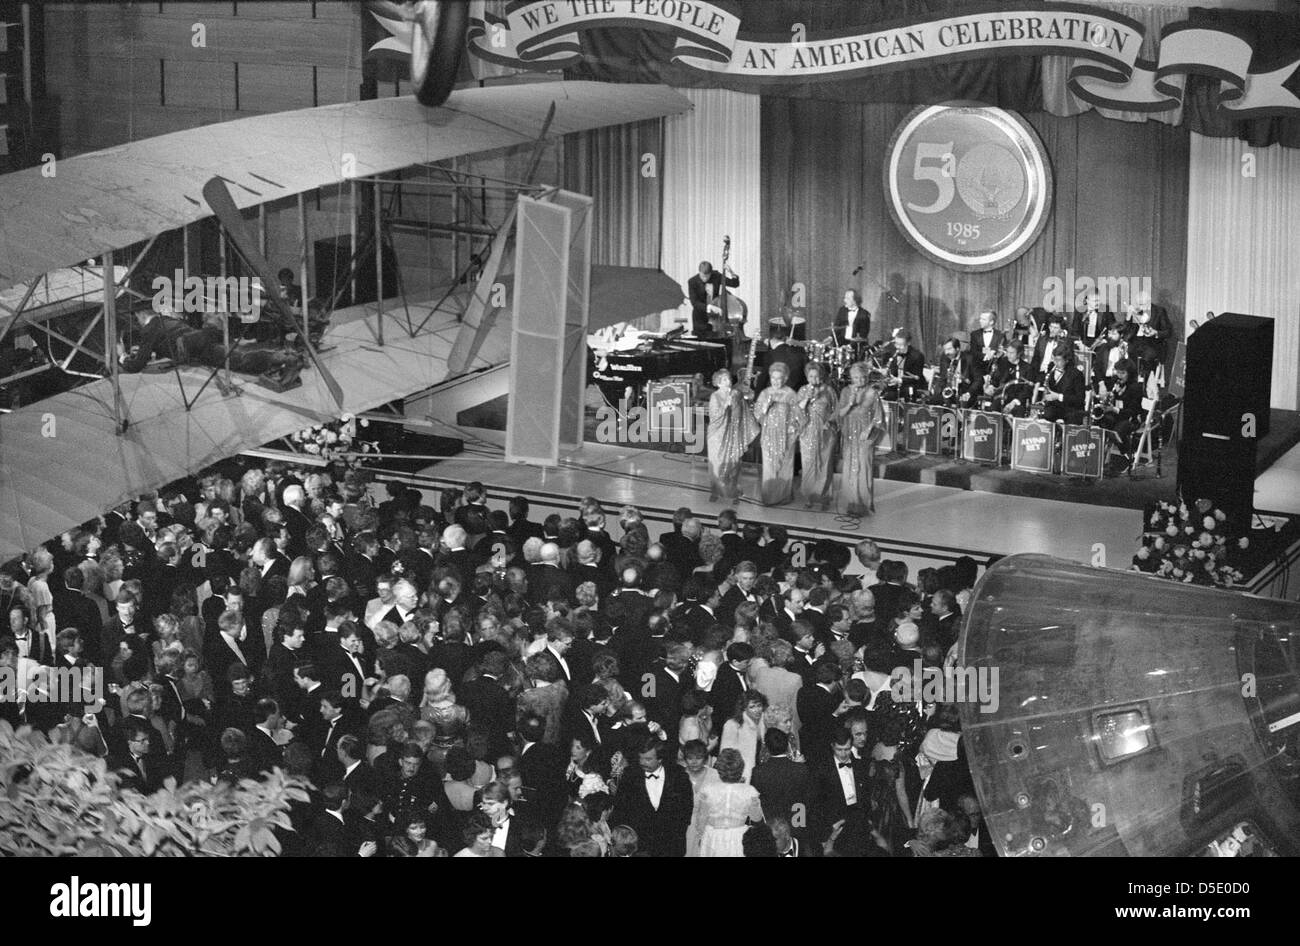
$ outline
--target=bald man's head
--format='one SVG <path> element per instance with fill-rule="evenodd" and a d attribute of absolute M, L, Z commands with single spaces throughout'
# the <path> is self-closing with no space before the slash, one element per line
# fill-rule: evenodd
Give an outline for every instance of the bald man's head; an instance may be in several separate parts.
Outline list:
<path fill-rule="evenodd" d="M 541 563 L 558 565 L 559 561 L 560 551 L 558 544 L 551 542 L 547 542 L 542 545 L 539 553 Z"/>

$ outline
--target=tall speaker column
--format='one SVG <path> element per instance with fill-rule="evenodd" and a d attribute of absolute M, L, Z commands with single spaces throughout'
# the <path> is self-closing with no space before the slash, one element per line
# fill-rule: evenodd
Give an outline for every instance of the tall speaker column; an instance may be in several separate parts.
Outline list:
<path fill-rule="evenodd" d="M 1232 532 L 1248 532 L 1252 515 L 1258 439 L 1268 433 L 1273 339 L 1273 320 L 1254 316 L 1226 313 L 1200 326 L 1187 340 L 1182 437 L 1179 444 L 1178 490 L 1185 503 L 1207 498 L 1224 511 Z"/>

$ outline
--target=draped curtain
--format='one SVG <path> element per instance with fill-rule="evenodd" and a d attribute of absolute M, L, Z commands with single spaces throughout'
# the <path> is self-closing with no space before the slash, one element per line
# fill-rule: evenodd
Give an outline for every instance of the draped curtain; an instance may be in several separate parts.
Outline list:
<path fill-rule="evenodd" d="M 664 273 L 681 282 L 684 300 L 687 280 L 696 273 L 701 260 L 709 260 L 718 269 L 724 235 L 732 236 L 731 266 L 742 280 L 736 294 L 747 303 L 750 324 L 761 324 L 762 308 L 760 272 L 763 218 L 760 208 L 760 97 L 716 88 L 681 90 L 695 104 L 692 112 L 664 119 L 662 248 L 660 263 Z M 674 317 L 686 316 L 689 328 L 690 306 L 685 304 L 678 310 L 664 313 L 662 326 L 671 329 Z"/>
<path fill-rule="evenodd" d="M 1294 225 L 1300 217 L 1300 151 L 1278 145 L 1256 149 L 1235 138 L 1214 138 L 1191 134 L 1191 165 L 1186 286 L 1188 319 L 1202 320 L 1207 312 L 1235 312 L 1274 319 L 1274 352 L 1271 399 L 1273 408 L 1292 410 L 1299 408 L 1297 371 L 1300 364 L 1300 263 Z"/>
<path fill-rule="evenodd" d="M 661 177 L 657 169 L 663 162 L 663 123 L 661 119 L 597 129 L 566 136 L 564 140 L 564 188 L 593 197 L 592 264 L 655 267 L 659 266 L 661 221 Z"/>
<path fill-rule="evenodd" d="M 912 107 L 765 98 L 762 113 L 762 202 L 764 222 L 763 298 L 777 301 L 799 283 L 806 288 L 812 330 L 827 328 L 846 288 L 857 288 L 871 314 L 876 339 L 896 325 L 908 328 L 929 357 L 949 334 L 971 329 L 981 308 L 992 307 L 1004 324 L 1018 305 L 1052 307 L 1046 297 L 1051 276 L 1066 282 L 1070 277 L 1149 279 L 1153 301 L 1166 307 L 1175 325 L 1182 325 L 1186 268 L 1188 144 L 1187 132 L 1157 123 L 1116 123 L 1090 112 L 1069 119 L 1038 112 L 1024 115 L 1041 135 L 1054 167 L 1055 199 L 1046 230 L 1020 259 L 997 271 L 975 274 L 956 273 L 931 262 L 912 248 L 891 220 L 882 181 L 882 167 L 891 134 Z M 1067 285 L 1070 309 L 1075 290 Z"/>

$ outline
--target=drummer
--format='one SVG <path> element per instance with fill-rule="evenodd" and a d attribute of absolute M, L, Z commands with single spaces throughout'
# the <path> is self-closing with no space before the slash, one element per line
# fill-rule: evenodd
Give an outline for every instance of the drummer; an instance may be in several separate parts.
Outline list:
<path fill-rule="evenodd" d="M 844 292 L 843 304 L 837 311 L 832 328 L 832 337 L 826 341 L 836 347 L 852 342 L 866 342 L 869 336 L 871 321 L 869 312 L 861 306 L 861 301 L 858 292 L 852 288 Z"/>

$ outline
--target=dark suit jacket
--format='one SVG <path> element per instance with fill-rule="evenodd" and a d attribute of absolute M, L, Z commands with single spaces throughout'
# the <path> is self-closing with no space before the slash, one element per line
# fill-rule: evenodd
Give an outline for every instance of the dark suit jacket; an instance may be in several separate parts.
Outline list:
<path fill-rule="evenodd" d="M 800 748 L 808 761 L 823 760 L 831 755 L 830 741 L 836 727 L 834 712 L 842 701 L 834 692 L 828 693 L 820 685 L 806 683 L 798 692 L 796 698 L 797 711 L 800 721 Z"/>
<path fill-rule="evenodd" d="M 848 325 L 849 311 L 847 307 L 841 306 L 836 313 L 833 324 L 837 344 L 844 344 L 849 338 L 858 339 L 868 339 L 870 331 L 871 320 L 869 311 L 862 307 L 857 308 L 852 326 Z"/>
<path fill-rule="evenodd" d="M 829 837 L 834 824 L 845 816 L 848 810 L 836 763 L 832 757 L 810 764 L 813 784 L 814 804 L 809 823 L 814 827 L 816 839 L 820 842 Z M 850 763 L 853 767 L 857 807 L 862 810 L 869 810 L 869 796 L 870 788 L 867 762 L 853 758 Z"/>
<path fill-rule="evenodd" d="M 669 737 L 669 743 L 675 746 L 680 722 L 682 697 L 687 690 L 694 688 L 694 683 L 684 670 L 675 681 L 664 666 L 658 666 L 653 670 L 654 680 L 653 694 L 645 699 L 648 718 L 658 723 Z"/>
<path fill-rule="evenodd" d="M 654 609 L 654 600 L 649 596 L 634 590 L 621 589 L 609 599 L 604 611 L 618 633 L 625 634 L 645 631 L 647 618 Z"/>
<path fill-rule="evenodd" d="M 100 613 L 96 604 L 79 591 L 62 586 L 56 589 L 55 582 L 52 575 L 50 583 L 57 629 L 62 630 L 69 627 L 75 627 L 81 634 L 87 657 L 97 664 L 104 662 L 100 653 L 102 623 Z"/>
<path fill-rule="evenodd" d="M 662 776 L 665 781 L 658 809 L 653 808 L 647 793 L 645 773 L 634 761 L 620 778 L 611 818 L 612 823 L 629 825 L 636 833 L 639 841 L 638 849 L 653 857 L 681 857 L 685 855 L 687 831 L 691 821 L 694 799 L 693 789 L 685 771 L 671 761 L 662 766 Z"/>
<path fill-rule="evenodd" d="M 677 567 L 680 575 L 687 576 L 696 568 L 703 564 L 697 545 L 679 532 L 666 532 L 661 536 L 659 541 L 667 553 L 667 560 Z"/>
<path fill-rule="evenodd" d="M 570 602 L 574 602 L 574 578 L 557 566 L 535 563 L 528 568 L 527 573 L 528 597 L 530 602 L 536 605 L 543 605 L 554 591 L 561 594 Z"/>
<path fill-rule="evenodd" d="M 244 732 L 248 738 L 248 754 L 260 772 L 268 772 L 274 767 L 283 765 L 283 747 L 276 744 L 274 740 L 254 724 Z"/>
<path fill-rule="evenodd" d="M 1056 393 L 1062 393 L 1065 399 L 1057 404 L 1068 412 L 1080 412 L 1084 409 L 1085 397 L 1085 385 L 1083 373 L 1076 368 L 1073 363 L 1067 363 L 1066 369 L 1061 376 L 1059 383 L 1053 385 L 1051 380 L 1052 374 L 1047 375 L 1047 387 Z"/>
<path fill-rule="evenodd" d="M 567 756 L 556 746 L 540 742 L 533 744 L 520 753 L 518 762 L 521 778 L 526 789 L 530 790 L 532 803 L 536 805 L 539 817 L 548 825 L 556 823 L 567 801 L 567 788 L 564 777 L 567 766 Z"/>
<path fill-rule="evenodd" d="M 992 362 L 986 362 L 984 357 L 985 353 L 984 333 L 978 329 L 971 331 L 969 338 L 969 349 L 972 360 L 972 375 L 979 380 L 988 375 L 997 359 L 996 353 L 1004 341 L 1004 334 L 999 330 L 994 328 L 989 349 L 995 353 Z"/>
<path fill-rule="evenodd" d="M 812 799 L 812 777 L 807 764 L 792 761 L 787 755 L 761 763 L 754 768 L 750 782 L 759 791 L 765 819 L 780 817 L 788 818 L 797 826 L 797 816 L 802 809 L 803 824 L 806 826 Z"/>
<path fill-rule="evenodd" d="M 316 815 L 309 830 L 311 854 L 317 857 L 348 857 L 357 856 L 365 835 L 359 819 L 350 812 L 345 812 L 341 820 L 333 814 L 323 811 Z"/>
<path fill-rule="evenodd" d="M 720 722 L 730 718 L 741 696 L 746 690 L 741 681 L 741 674 L 731 666 L 729 662 L 725 662 L 718 671 L 713 685 L 708 695 L 710 704 L 713 708 L 713 716 L 717 731 L 721 731 Z"/>
<path fill-rule="evenodd" d="M 515 702 L 508 692 L 493 678 L 481 674 L 472 680 L 466 681 L 456 687 L 457 700 L 468 709 L 471 727 L 483 733 L 487 739 L 489 751 L 497 756 L 510 751 L 508 735 L 515 728 Z"/>
<path fill-rule="evenodd" d="M 697 273 L 687 281 L 688 294 L 692 307 L 693 326 L 697 334 L 710 325 L 709 314 L 706 308 L 710 302 L 717 299 L 721 293 L 724 278 L 721 270 L 713 270 L 707 282 Z M 740 285 L 739 276 L 733 276 L 725 280 L 728 288 L 736 288 Z M 708 293 L 707 286 L 712 286 L 712 293 Z"/>
<path fill-rule="evenodd" d="M 1099 311 L 1095 329 L 1092 334 L 1087 334 L 1088 318 L 1086 310 L 1074 314 L 1070 328 L 1070 335 L 1074 338 L 1083 341 L 1086 345 L 1090 346 L 1100 338 L 1104 337 L 1109 326 L 1114 320 L 1114 314 L 1108 311 Z"/>
<path fill-rule="evenodd" d="M 122 772 L 121 787 L 133 789 L 145 795 L 149 795 L 161 788 L 167 773 L 165 760 L 149 755 L 138 761 L 126 752 L 110 756 L 108 766 L 110 770 Z M 143 762 L 143 774 L 142 776 L 139 762 Z"/>

